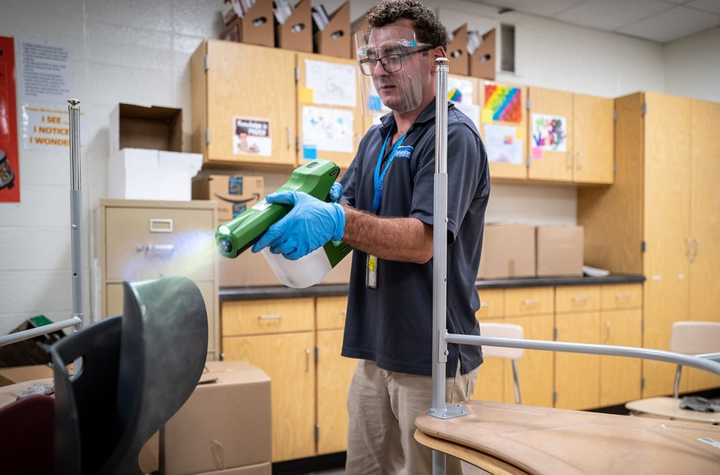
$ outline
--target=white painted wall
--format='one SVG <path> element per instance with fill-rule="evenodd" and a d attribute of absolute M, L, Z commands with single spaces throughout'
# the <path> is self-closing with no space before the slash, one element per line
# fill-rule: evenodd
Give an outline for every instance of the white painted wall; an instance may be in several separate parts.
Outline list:
<path fill-rule="evenodd" d="M 191 111 L 189 57 L 204 37 L 217 37 L 220 27 L 216 13 L 222 0 L 3 0 L 0 18 L 0 34 L 22 40 L 57 43 L 70 49 L 73 71 L 72 94 L 82 100 L 82 137 L 83 143 L 86 229 L 92 228 L 92 212 L 105 194 L 110 111 L 118 102 L 159 105 L 184 108 L 183 128 L 189 145 Z M 0 205 L 0 335 L 28 317 L 42 312 L 54 319 L 67 318 L 71 309 L 69 266 L 69 175 L 67 155 L 21 151 L 22 203 Z M 663 48 L 653 43 L 514 14 L 502 18 L 517 25 L 518 76 L 500 76 L 503 80 L 607 96 L 614 96 L 642 89 L 663 90 L 664 80 Z M 575 223 L 575 190 L 571 187 L 519 186 L 495 185 L 488 213 L 489 219 L 542 223 Z M 428 3 L 482 23 L 495 19 L 494 9 L 470 3 L 433 1 Z M 365 12 L 372 2 L 352 0 L 353 19 Z M 282 182 L 281 176 L 271 175 L 267 182 Z M 325 1 L 331 10 L 340 1 Z M 92 242 L 86 242 L 84 248 L 89 252 Z M 92 267 L 86 256 L 85 269 Z M 86 278 L 86 301 L 89 285 Z"/>
<path fill-rule="evenodd" d="M 663 48 L 665 67 L 665 91 L 670 94 L 720 102 L 720 28 L 715 28 L 668 44 Z"/>

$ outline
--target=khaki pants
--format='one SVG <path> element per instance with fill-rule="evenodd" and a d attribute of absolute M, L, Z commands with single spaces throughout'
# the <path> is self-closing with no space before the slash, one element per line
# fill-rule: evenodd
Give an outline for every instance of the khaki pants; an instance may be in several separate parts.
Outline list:
<path fill-rule="evenodd" d="M 356 475 L 367 474 L 430 475 L 432 471 L 431 450 L 414 441 L 415 418 L 430 409 L 432 398 L 432 378 L 383 370 L 372 361 L 360 360 L 350 386 L 348 400 L 349 428 L 346 471 L 346 475 Z M 459 373 L 453 378 L 448 378 L 446 386 L 447 403 L 464 402 L 473 391 L 477 370 L 461 376 Z M 461 471 L 459 459 L 447 456 L 446 475 L 459 475 Z"/>

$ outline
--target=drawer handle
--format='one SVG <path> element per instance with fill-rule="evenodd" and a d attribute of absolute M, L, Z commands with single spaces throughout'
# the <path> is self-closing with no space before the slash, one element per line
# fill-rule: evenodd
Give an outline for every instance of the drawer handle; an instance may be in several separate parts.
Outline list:
<path fill-rule="evenodd" d="M 489 308 L 489 304 L 487 302 L 481 301 L 480 304 L 480 308 L 482 309 Z"/>
<path fill-rule="evenodd" d="M 572 298 L 572 300 L 574 303 L 583 304 L 587 303 L 588 299 L 588 297 L 586 296 L 576 296 Z"/>
<path fill-rule="evenodd" d="M 151 233 L 172 233 L 174 228 L 174 219 L 167 219 L 151 218 L 149 221 L 149 229 Z"/>
<path fill-rule="evenodd" d="M 311 350 L 308 348 L 306 348 L 305 351 L 305 372 L 309 372 L 310 366 L 310 356 Z"/>
<path fill-rule="evenodd" d="M 136 252 L 141 253 L 156 255 L 165 256 L 172 254 L 175 250 L 174 244 L 148 244 L 144 245 L 140 245 L 136 246 Z"/>
<path fill-rule="evenodd" d="M 616 301 L 622 302 L 626 302 L 630 300 L 631 296 L 629 293 L 619 293 L 621 294 L 616 294 Z"/>
<path fill-rule="evenodd" d="M 282 320 L 282 316 L 281 315 L 273 314 L 265 314 L 267 315 L 262 315 L 258 316 L 258 320 L 261 321 L 278 321 Z"/>
<path fill-rule="evenodd" d="M 523 305 L 527 306 L 531 306 L 536 305 L 540 302 L 536 299 L 526 299 L 522 301 Z"/>

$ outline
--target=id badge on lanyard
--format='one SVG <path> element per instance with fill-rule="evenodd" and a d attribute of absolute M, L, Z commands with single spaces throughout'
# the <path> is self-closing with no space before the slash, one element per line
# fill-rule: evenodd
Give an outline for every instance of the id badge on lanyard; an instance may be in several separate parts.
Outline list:
<path fill-rule="evenodd" d="M 380 152 L 377 158 L 376 166 L 374 171 L 373 190 L 373 211 L 376 215 L 380 210 L 382 199 L 384 184 L 384 180 L 394 160 L 397 150 L 404 142 L 405 138 L 405 134 L 401 135 L 397 141 L 393 146 L 384 167 L 382 167 L 383 158 L 392 133 L 386 136 L 383 142 Z M 366 265 L 366 284 L 368 288 L 376 289 L 378 286 L 378 272 L 379 260 L 376 256 L 368 254 Z"/>

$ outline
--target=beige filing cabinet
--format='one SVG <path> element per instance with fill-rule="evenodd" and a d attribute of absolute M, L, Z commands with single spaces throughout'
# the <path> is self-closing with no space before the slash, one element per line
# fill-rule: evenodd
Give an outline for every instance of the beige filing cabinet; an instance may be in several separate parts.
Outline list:
<path fill-rule="evenodd" d="M 101 271 L 100 302 L 103 317 L 123 314 L 123 282 L 156 279 L 167 276 L 183 276 L 193 279 L 204 297 L 208 319 L 208 359 L 217 359 L 219 352 L 217 265 L 213 236 L 217 221 L 215 203 L 211 201 L 193 201 L 189 202 L 130 200 L 101 200 L 97 213 L 96 254 Z"/>

